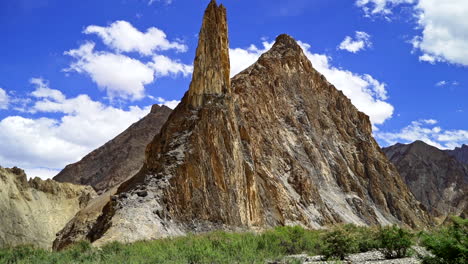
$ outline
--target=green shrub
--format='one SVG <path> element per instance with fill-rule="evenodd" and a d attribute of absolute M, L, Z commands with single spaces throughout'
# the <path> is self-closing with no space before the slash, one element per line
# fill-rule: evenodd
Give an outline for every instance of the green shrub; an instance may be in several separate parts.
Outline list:
<path fill-rule="evenodd" d="M 355 253 L 362 252 L 366 252 L 377 249 L 379 248 L 378 233 L 376 228 L 363 226 L 357 226 L 353 224 L 347 224 L 343 226 L 343 227 L 355 242 L 356 249 L 355 247 L 356 252 L 352 252 Z"/>
<path fill-rule="evenodd" d="M 422 238 L 422 245 L 424 246 L 434 254 L 434 257 L 427 257 L 424 259 L 424 263 L 429 264 L 463 264 L 468 263 L 468 219 L 464 219 L 457 217 L 453 217 L 449 226 L 446 226 L 429 233 L 423 233 Z"/>
<path fill-rule="evenodd" d="M 383 227 L 379 230 L 378 235 L 378 239 L 380 250 L 386 258 L 401 258 L 407 256 L 408 250 L 414 244 L 412 238 L 413 236 L 410 232 L 395 225 Z"/>
<path fill-rule="evenodd" d="M 323 239 L 323 246 L 321 252 L 325 257 L 327 259 L 336 259 L 343 260 L 348 255 L 357 251 L 357 244 L 350 233 L 347 229 L 342 227 L 338 227 L 324 234 Z"/>

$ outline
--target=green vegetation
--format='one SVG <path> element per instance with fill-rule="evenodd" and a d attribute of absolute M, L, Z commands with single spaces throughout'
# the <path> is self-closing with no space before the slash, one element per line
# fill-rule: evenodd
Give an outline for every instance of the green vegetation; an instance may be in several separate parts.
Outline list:
<path fill-rule="evenodd" d="M 395 226 L 379 228 L 360 227 L 353 225 L 342 225 L 326 230 L 309 230 L 299 227 L 279 227 L 259 234 L 245 233 L 214 232 L 206 234 L 164 239 L 152 241 L 143 241 L 130 244 L 123 244 L 115 242 L 106 245 L 101 248 L 92 247 L 88 242 L 80 242 L 60 252 L 51 252 L 29 246 L 24 246 L 5 249 L 0 249 L 0 264 L 17 264 L 33 263 L 37 264 L 110 263 L 128 263 L 132 264 L 151 263 L 264 263 L 268 260 L 272 261 L 284 259 L 284 256 L 305 253 L 309 255 L 322 255 L 331 260 L 342 260 L 349 254 L 379 249 L 389 258 L 406 256 L 408 250 L 414 242 L 414 236 L 408 231 Z M 467 263 L 467 239 L 468 221 L 456 218 L 450 226 L 438 229 L 432 232 L 421 233 L 419 237 L 422 244 L 430 250 L 436 257 L 424 259 L 426 264 L 453 264 Z M 298 260 L 291 259 L 291 264 Z"/>
<path fill-rule="evenodd" d="M 394 258 L 401 258 L 407 256 L 408 251 L 414 243 L 412 239 L 413 235 L 408 231 L 399 227 L 394 225 L 395 226 L 389 226 L 381 228 L 378 234 L 378 239 L 381 252 L 385 255 L 385 257 L 389 259 Z"/>
<path fill-rule="evenodd" d="M 423 232 L 421 235 L 422 245 L 428 249 L 435 256 L 424 258 L 424 264 L 463 264 L 468 263 L 468 219 L 464 219 L 457 217 L 453 217 L 451 220 L 449 225 L 442 227 L 431 232 Z"/>

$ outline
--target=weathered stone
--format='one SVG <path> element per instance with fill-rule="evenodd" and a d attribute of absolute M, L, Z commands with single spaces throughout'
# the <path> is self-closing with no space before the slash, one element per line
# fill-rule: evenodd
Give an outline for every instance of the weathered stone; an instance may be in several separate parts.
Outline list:
<path fill-rule="evenodd" d="M 42 180 L 38 178 L 32 179 L 28 182 L 26 175 L 23 170 L 16 168 L 9 169 L 0 167 L 0 202 L 0 236 L 0 248 L 10 246 L 29 244 L 48 249 L 52 247 L 52 243 L 56 237 L 57 232 L 61 230 L 66 224 L 80 209 L 85 207 L 91 199 L 95 198 L 96 194 L 92 188 L 88 186 L 82 186 L 66 183 L 61 183 L 51 180 Z"/>
<path fill-rule="evenodd" d="M 445 150 L 448 154 L 454 157 L 459 161 L 467 165 L 468 165 L 468 145 L 465 144 L 460 147 L 457 147 L 453 150 Z"/>
<path fill-rule="evenodd" d="M 129 198 L 107 203 L 91 229 L 81 231 L 97 245 L 115 240 L 126 242 L 144 239 L 152 239 L 183 234 L 187 232 L 204 232 L 217 229 L 238 230 L 255 230 L 281 225 L 299 225 L 315 228 L 337 223 L 353 223 L 363 225 L 396 223 L 413 227 L 427 225 L 430 220 L 372 137 L 371 125 L 368 116 L 358 111 L 347 98 L 316 71 L 294 39 L 287 35 L 279 35 L 270 51 L 262 55 L 257 62 L 233 78 L 230 87 L 225 77 L 229 75 L 226 25 L 224 9 L 212 1 L 205 12 L 195 64 L 193 80 L 189 90 L 156 137 L 147 147 L 145 165 L 137 174 L 119 187 L 117 193 L 127 193 Z M 152 195 L 143 199 L 133 194 L 142 185 Z M 62 243 L 59 238 L 55 243 L 59 248 Z"/>
<path fill-rule="evenodd" d="M 163 106 L 153 105 L 150 113 L 139 121 L 133 124 L 127 129 L 109 142 L 87 155 L 81 161 L 67 166 L 53 179 L 62 182 L 67 182 L 86 185 L 90 185 L 99 192 L 103 192 L 119 184 L 135 174 L 142 166 L 144 162 L 144 150 L 161 128 L 172 111 L 169 107 Z"/>
<path fill-rule="evenodd" d="M 468 167 L 450 155 L 445 151 L 440 150 L 421 141 L 417 141 L 410 144 L 399 144 L 383 149 L 388 157 L 395 165 L 399 172 L 414 195 L 428 210 L 434 216 L 439 217 L 442 221 L 448 215 L 468 215 Z"/>

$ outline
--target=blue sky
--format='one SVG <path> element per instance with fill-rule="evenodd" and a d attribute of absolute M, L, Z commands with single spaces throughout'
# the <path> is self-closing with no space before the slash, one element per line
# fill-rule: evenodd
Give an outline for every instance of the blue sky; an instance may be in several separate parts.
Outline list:
<path fill-rule="evenodd" d="M 188 88 L 201 19 L 208 0 L 185 1 L 179 0 L 5 0 L 0 2 L 0 59 L 0 165 L 5 167 L 18 166 L 26 169 L 30 176 L 50 177 L 68 163 L 75 162 L 90 151 L 108 141 L 147 113 L 151 104 L 158 103 L 174 107 Z M 348 96 L 359 109 L 369 115 L 374 125 L 374 135 L 383 147 L 398 142 L 406 143 L 419 139 L 441 148 L 451 148 L 468 143 L 468 71 L 468 24 L 464 16 L 468 11 L 468 2 L 464 0 L 296 0 L 221 1 L 227 8 L 233 74 L 247 67 L 269 48 L 278 34 L 286 33 L 298 40 L 315 67 Z"/>

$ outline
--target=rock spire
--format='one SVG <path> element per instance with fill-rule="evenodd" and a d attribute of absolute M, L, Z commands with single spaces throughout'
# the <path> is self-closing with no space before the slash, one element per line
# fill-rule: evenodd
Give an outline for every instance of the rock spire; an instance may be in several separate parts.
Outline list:
<path fill-rule="evenodd" d="M 198 107 L 202 105 L 205 98 L 212 96 L 219 96 L 230 92 L 230 71 L 229 54 L 228 31 L 226 15 L 226 10 L 222 4 L 218 6 L 215 0 L 211 0 L 206 10 L 203 18 L 202 27 L 199 34 L 198 46 L 194 63 L 194 70 L 188 94 L 189 105 L 193 107 Z"/>

